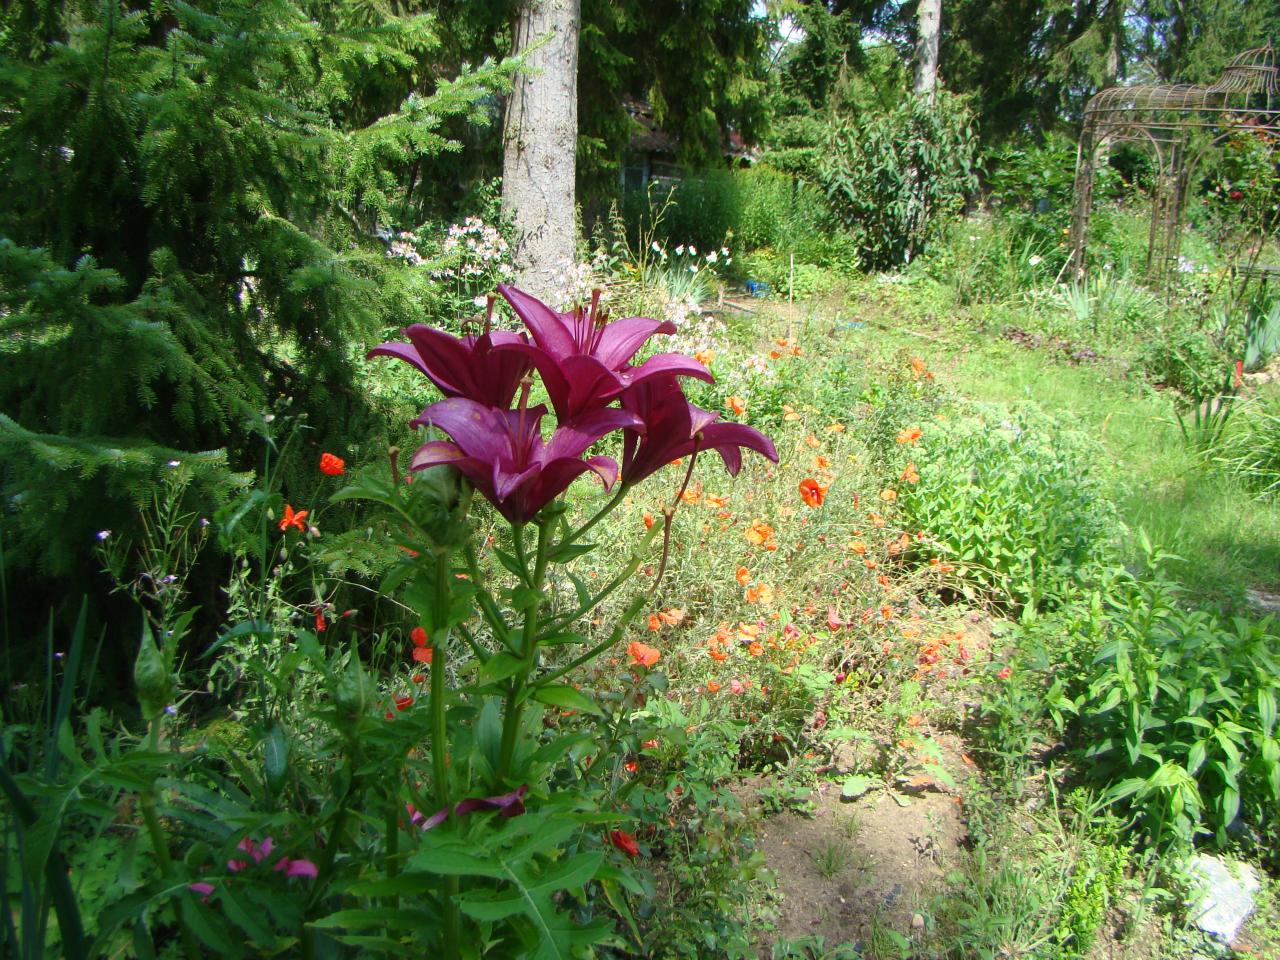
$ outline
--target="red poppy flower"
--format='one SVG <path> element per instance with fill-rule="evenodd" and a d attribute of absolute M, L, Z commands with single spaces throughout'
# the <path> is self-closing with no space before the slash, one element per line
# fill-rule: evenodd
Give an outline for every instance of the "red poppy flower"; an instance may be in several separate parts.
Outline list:
<path fill-rule="evenodd" d="M 342 475 L 345 471 L 345 461 L 333 454 L 326 452 L 322 454 L 319 465 L 320 471 L 326 475 L 331 476 Z"/>
<path fill-rule="evenodd" d="M 425 647 L 428 643 L 428 637 L 424 628 L 420 626 L 416 626 L 411 630 L 410 637 L 413 643 L 417 647 Z"/>
<path fill-rule="evenodd" d="M 653 647 L 636 641 L 629 643 L 628 651 L 632 664 L 648 668 L 657 663 L 661 656 L 660 651 Z"/>
<path fill-rule="evenodd" d="M 395 704 L 397 711 L 403 711 L 409 708 L 413 704 L 414 700 L 413 696 L 404 695 L 395 697 Z"/>
<path fill-rule="evenodd" d="M 823 503 L 826 495 L 827 487 L 821 484 L 815 478 L 805 478 L 799 485 L 800 496 L 805 504 L 812 508 L 820 507 Z"/>
<path fill-rule="evenodd" d="M 621 830 L 615 830 L 610 832 L 609 837 L 611 844 L 616 848 L 633 858 L 639 855 L 639 848 L 635 838 L 626 832 Z"/>
<path fill-rule="evenodd" d="M 327 624 L 322 608 L 317 608 L 315 612 L 315 623 L 317 632 L 324 632 L 327 628 Z"/>

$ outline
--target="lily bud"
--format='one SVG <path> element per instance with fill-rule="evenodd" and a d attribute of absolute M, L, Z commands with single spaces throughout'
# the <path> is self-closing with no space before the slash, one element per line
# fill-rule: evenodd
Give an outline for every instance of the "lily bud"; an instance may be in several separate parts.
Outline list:
<path fill-rule="evenodd" d="M 421 531 L 433 543 L 441 547 L 456 547 L 465 542 L 470 530 L 467 520 L 473 490 L 454 468 L 442 465 L 430 467 L 415 472 L 415 480 L 408 498 L 408 511 Z"/>
<path fill-rule="evenodd" d="M 142 637 L 134 668 L 134 680 L 139 702 L 144 718 L 150 721 L 161 715 L 167 705 L 172 702 L 176 688 L 173 677 L 164 656 L 156 644 L 145 622 Z"/>
<path fill-rule="evenodd" d="M 353 650 L 345 672 L 338 680 L 334 693 L 339 728 L 345 735 L 354 735 L 360 720 L 367 710 L 372 698 L 373 692 L 370 680 L 363 669 L 357 652 Z"/>

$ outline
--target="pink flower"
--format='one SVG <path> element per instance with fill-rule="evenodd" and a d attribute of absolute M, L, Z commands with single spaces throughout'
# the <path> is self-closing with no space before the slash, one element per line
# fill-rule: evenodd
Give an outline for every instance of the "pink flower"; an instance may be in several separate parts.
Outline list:
<path fill-rule="evenodd" d="M 1008 666 L 1004 666 L 996 675 L 999 680 L 1006 680 L 1010 678 L 1012 674 L 1012 669 Z"/>
<path fill-rule="evenodd" d="M 741 694 L 745 688 L 739 680 L 735 679 L 730 681 L 730 689 L 732 694 Z"/>
<path fill-rule="evenodd" d="M 441 401 L 425 409 L 414 425 L 433 425 L 450 436 L 452 441 L 428 441 L 415 452 L 412 463 L 414 471 L 443 464 L 456 468 L 512 523 L 523 524 L 568 487 L 581 473 L 594 472 L 609 490 L 618 476 L 617 463 L 603 454 L 580 460 L 581 455 L 600 438 L 618 428 L 641 425 L 636 415 L 617 409 L 597 409 L 570 423 L 560 423 L 549 441 L 543 441 L 539 424 L 546 411 L 542 405 L 516 410 L 501 410 L 458 397 Z"/>
<path fill-rule="evenodd" d="M 654 355 L 635 368 L 630 366 L 631 359 L 653 335 L 675 333 L 674 323 L 641 317 L 628 317 L 610 323 L 599 307 L 598 291 L 593 297 L 589 310 L 580 308 L 561 314 L 527 293 L 503 283 L 497 289 L 529 329 L 534 343 L 505 343 L 498 351 L 525 356 L 538 369 L 555 412 L 564 421 L 605 406 L 631 386 L 658 377 L 690 376 L 710 382 L 713 378 L 703 365 L 691 357 L 672 353 Z"/>
<path fill-rule="evenodd" d="M 201 903 L 207 903 L 211 894 L 214 892 L 214 886 L 206 882 L 198 882 L 189 884 L 189 889 L 197 893 L 201 894 Z"/>
<path fill-rule="evenodd" d="M 779 457 L 772 442 L 758 430 L 742 424 L 717 422 L 719 415 L 701 409 L 688 402 L 675 377 L 664 377 L 630 387 L 622 396 L 622 408 L 635 414 L 642 423 L 625 429 L 622 470 L 625 484 L 629 486 L 639 482 L 673 461 L 710 448 L 719 453 L 728 472 L 735 476 L 741 468 L 741 448 L 752 449 L 776 463 Z"/>

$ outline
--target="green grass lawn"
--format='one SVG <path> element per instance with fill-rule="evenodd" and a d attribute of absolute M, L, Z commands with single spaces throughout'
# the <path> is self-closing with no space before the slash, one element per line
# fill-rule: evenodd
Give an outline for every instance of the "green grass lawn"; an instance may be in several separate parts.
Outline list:
<path fill-rule="evenodd" d="M 1204 463 L 1184 442 L 1169 396 L 1142 383 L 1114 362 L 1075 365 L 1058 360 L 1048 349 L 1030 349 L 986 335 L 975 336 L 970 328 L 955 325 L 925 340 L 889 323 L 869 329 L 865 335 L 871 350 L 888 351 L 905 347 L 920 353 L 939 369 L 947 386 L 969 399 L 1007 404 L 1030 400 L 1047 409 L 1077 418 L 1079 426 L 1100 440 L 1111 457 L 1110 483 L 1136 551 L 1136 531 L 1144 529 L 1155 544 L 1185 559 L 1181 577 L 1192 593 L 1212 603 L 1242 603 L 1246 588 L 1280 591 L 1280 504 L 1258 498 L 1234 478 Z"/>

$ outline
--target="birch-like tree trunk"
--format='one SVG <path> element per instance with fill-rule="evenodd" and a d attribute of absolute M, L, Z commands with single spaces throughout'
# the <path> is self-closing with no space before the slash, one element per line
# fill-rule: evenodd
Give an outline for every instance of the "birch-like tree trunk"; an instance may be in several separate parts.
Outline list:
<path fill-rule="evenodd" d="M 575 255 L 575 156 L 577 140 L 577 77 L 580 0 L 520 0 L 513 31 L 513 54 L 520 54 L 539 41 L 544 41 L 528 55 L 525 68 L 515 79 L 505 115 L 502 209 L 518 230 L 514 254 L 518 285 L 544 300 L 554 302 L 564 296 L 563 279 Z"/>
<path fill-rule="evenodd" d="M 933 100 L 937 84 L 940 33 L 941 25 L 941 0 L 919 0 L 917 15 L 917 38 L 913 86 L 913 92 L 918 95 L 922 94 Z"/>

